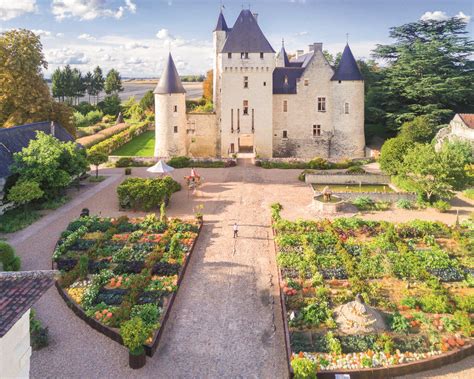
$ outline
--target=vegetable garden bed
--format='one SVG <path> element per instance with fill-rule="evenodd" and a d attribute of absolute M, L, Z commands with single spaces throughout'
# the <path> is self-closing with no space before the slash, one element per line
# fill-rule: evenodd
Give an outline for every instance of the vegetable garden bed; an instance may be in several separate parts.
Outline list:
<path fill-rule="evenodd" d="M 53 267 L 61 271 L 61 275 L 56 284 L 58 291 L 71 309 L 92 327 L 120 344 L 124 344 L 120 328 L 132 319 L 138 320 L 146 331 L 147 337 L 144 348 L 148 356 L 152 356 L 157 347 L 200 231 L 202 225 L 195 221 L 161 220 L 152 214 L 143 218 L 129 219 L 125 216 L 115 219 L 110 218 L 84 217 L 73 221 L 63 233 L 56 247 L 53 257 Z"/>
<path fill-rule="evenodd" d="M 387 222 L 366 221 L 355 218 L 341 218 L 333 220 L 289 222 L 280 218 L 278 205 L 273 205 L 273 221 L 281 294 L 282 309 L 290 370 L 296 377 L 305 373 L 325 378 L 334 377 L 334 373 L 346 373 L 355 378 L 370 377 L 385 377 L 430 369 L 453 362 L 473 353 L 472 336 L 472 314 L 474 310 L 474 293 L 473 262 L 474 230 L 471 224 L 458 227 L 449 227 L 441 223 L 418 221 L 395 225 Z M 354 303 L 356 295 L 360 296 L 365 307 L 378 313 L 386 326 L 383 330 L 355 333 L 347 330 L 340 316 L 343 305 Z"/>

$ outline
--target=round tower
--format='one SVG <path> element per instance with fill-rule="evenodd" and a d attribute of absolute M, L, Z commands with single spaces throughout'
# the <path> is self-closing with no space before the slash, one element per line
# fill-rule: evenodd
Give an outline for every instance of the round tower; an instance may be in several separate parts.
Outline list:
<path fill-rule="evenodd" d="M 217 24 L 213 32 L 214 61 L 213 62 L 213 102 L 215 111 L 220 105 L 220 94 L 221 82 L 220 78 L 221 74 L 221 64 L 219 61 L 219 55 L 225 42 L 227 35 L 228 27 L 221 9 L 218 19 Z"/>
<path fill-rule="evenodd" d="M 186 130 L 186 105 L 185 100 L 186 92 L 182 84 L 170 52 L 159 82 L 154 91 L 155 103 L 155 149 L 154 156 L 162 158 L 176 156 L 183 156 L 187 155 Z"/>

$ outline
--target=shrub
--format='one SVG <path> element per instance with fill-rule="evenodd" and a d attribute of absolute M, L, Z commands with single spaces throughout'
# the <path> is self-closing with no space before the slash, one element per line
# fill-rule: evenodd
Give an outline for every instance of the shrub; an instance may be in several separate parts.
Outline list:
<path fill-rule="evenodd" d="M 395 312 L 390 318 L 390 326 L 391 330 L 400 333 L 407 333 L 409 329 L 409 323 L 407 319 L 402 315 L 398 312 Z"/>
<path fill-rule="evenodd" d="M 41 323 L 36 317 L 36 313 L 35 313 L 34 309 L 31 309 L 30 314 L 30 343 L 33 350 L 38 350 L 49 345 L 49 337 L 48 328 L 44 328 Z"/>
<path fill-rule="evenodd" d="M 336 338 L 332 332 L 327 332 L 326 336 L 325 336 L 328 348 L 329 348 L 330 353 L 337 355 L 340 355 L 342 352 L 342 348 L 341 343 L 338 338 Z"/>
<path fill-rule="evenodd" d="M 19 205 L 24 205 L 25 212 L 27 204 L 33 201 L 41 198 L 44 194 L 39 185 L 36 181 L 30 180 L 22 180 L 24 181 L 19 181 L 12 187 L 10 189 L 8 193 L 8 200 L 13 202 Z"/>
<path fill-rule="evenodd" d="M 21 261 L 19 257 L 15 253 L 14 249 L 6 242 L 0 241 L 0 271 L 18 271 L 21 265 Z"/>
<path fill-rule="evenodd" d="M 318 157 L 315 158 L 308 162 L 308 167 L 311 169 L 325 169 L 329 168 L 329 164 L 328 161 L 322 158 Z"/>
<path fill-rule="evenodd" d="M 413 206 L 412 202 L 406 199 L 399 199 L 396 204 L 397 207 L 401 209 L 412 209 L 413 207 Z"/>
<path fill-rule="evenodd" d="M 121 101 L 118 95 L 114 94 L 115 95 L 106 96 L 103 101 L 99 102 L 97 105 L 98 108 L 103 111 L 104 114 L 113 116 L 117 116 L 121 110 Z"/>
<path fill-rule="evenodd" d="M 291 365 L 293 369 L 294 373 L 294 379 L 317 379 L 316 372 L 317 367 L 315 362 L 310 359 L 302 357 L 294 357 L 291 361 Z"/>
<path fill-rule="evenodd" d="M 131 318 L 138 317 L 143 320 L 146 325 L 156 328 L 156 324 L 158 321 L 160 315 L 160 311 L 157 305 L 152 303 L 147 303 L 149 304 L 137 305 L 133 306 L 131 313 Z"/>
<path fill-rule="evenodd" d="M 307 174 L 311 174 L 315 173 L 315 171 L 311 169 L 307 169 L 303 170 L 300 174 L 299 173 L 298 180 L 304 182 L 305 180 L 306 173 Z"/>
<path fill-rule="evenodd" d="M 447 202 L 443 200 L 439 200 L 433 203 L 433 208 L 434 208 L 441 213 L 444 213 L 448 211 L 451 207 L 451 205 Z"/>
<path fill-rule="evenodd" d="M 117 191 L 121 208 L 126 208 L 150 210 L 159 207 L 163 202 L 167 203 L 173 193 L 181 189 L 180 184 L 168 176 L 162 179 L 159 178 L 155 179 L 131 178 L 127 179 L 118 186 Z"/>
<path fill-rule="evenodd" d="M 348 173 L 357 174 L 362 174 L 366 173 L 365 169 L 359 165 L 355 165 L 348 168 L 347 171 Z"/>
<path fill-rule="evenodd" d="M 452 307 L 449 303 L 449 298 L 445 295 L 436 293 L 432 293 L 423 296 L 420 298 L 420 302 L 421 308 L 424 312 L 431 313 L 446 313 L 450 311 Z"/>
<path fill-rule="evenodd" d="M 126 167 L 128 168 L 125 168 L 124 172 L 125 176 L 126 174 L 127 176 L 132 174 L 132 169 L 130 167 Z"/>
<path fill-rule="evenodd" d="M 123 340 L 124 345 L 127 347 L 132 355 L 139 355 L 143 354 L 144 350 L 143 346 L 148 337 L 153 329 L 149 326 L 139 317 L 135 317 L 123 323 L 120 328 L 120 334 Z"/>
<path fill-rule="evenodd" d="M 367 196 L 360 196 L 362 197 L 358 197 L 352 201 L 352 204 L 357 207 L 357 209 L 361 210 L 361 211 L 374 209 L 375 205 L 374 201 L 369 197 Z"/>
<path fill-rule="evenodd" d="M 167 163 L 169 165 L 173 167 L 174 168 L 182 168 L 189 167 L 191 160 L 189 157 L 181 156 L 177 156 L 179 157 L 174 157 L 170 159 Z"/>
<path fill-rule="evenodd" d="M 124 157 L 119 159 L 118 159 L 115 164 L 115 167 L 120 168 L 131 167 L 133 164 L 133 159 L 128 157 Z"/>

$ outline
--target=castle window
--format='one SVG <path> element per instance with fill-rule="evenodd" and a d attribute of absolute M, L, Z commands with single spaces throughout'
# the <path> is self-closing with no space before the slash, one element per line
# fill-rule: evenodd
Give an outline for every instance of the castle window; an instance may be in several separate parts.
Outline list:
<path fill-rule="evenodd" d="M 325 112 L 326 110 L 326 98 L 324 97 L 318 97 L 318 111 L 321 112 Z"/>
<path fill-rule="evenodd" d="M 287 100 L 284 100 L 283 103 L 283 112 L 287 112 L 288 110 L 288 104 Z"/>
<path fill-rule="evenodd" d="M 231 133 L 235 132 L 234 131 L 234 123 L 233 114 L 233 112 L 234 114 L 233 109 L 231 109 Z"/>
<path fill-rule="evenodd" d="M 321 136 L 321 125 L 313 125 L 313 137 L 317 137 Z"/>
<path fill-rule="evenodd" d="M 248 76 L 244 76 L 244 88 L 248 88 L 249 86 L 249 80 Z"/>
<path fill-rule="evenodd" d="M 304 86 L 308 86 L 309 84 L 309 80 L 308 79 L 304 79 Z"/>
<path fill-rule="evenodd" d="M 263 59 L 264 57 L 264 53 L 262 52 L 260 52 L 260 58 Z"/>
<path fill-rule="evenodd" d="M 174 133 L 178 133 L 178 126 L 174 126 Z"/>
<path fill-rule="evenodd" d="M 230 51 L 228 54 L 228 59 L 231 59 L 232 58 L 232 54 Z"/>
<path fill-rule="evenodd" d="M 241 59 L 249 59 L 249 53 L 247 52 L 241 52 Z"/>
<path fill-rule="evenodd" d="M 264 86 L 266 86 L 266 82 L 264 80 L 263 85 Z"/>
<path fill-rule="evenodd" d="M 249 104 L 248 100 L 243 100 L 243 115 L 248 115 L 249 108 Z"/>
<path fill-rule="evenodd" d="M 344 112 L 345 114 L 349 114 L 349 104 L 347 101 L 344 105 Z"/>
<path fill-rule="evenodd" d="M 174 111 L 175 113 L 178 112 L 178 106 L 176 105 L 174 105 Z"/>
<path fill-rule="evenodd" d="M 282 137 L 284 138 L 288 138 L 288 134 L 286 130 L 283 130 Z"/>

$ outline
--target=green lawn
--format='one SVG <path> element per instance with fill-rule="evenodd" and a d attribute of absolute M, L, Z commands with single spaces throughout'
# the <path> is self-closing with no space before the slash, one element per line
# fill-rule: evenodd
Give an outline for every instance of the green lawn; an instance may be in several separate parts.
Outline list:
<path fill-rule="evenodd" d="M 111 155 L 120 156 L 129 156 L 150 157 L 154 157 L 155 131 L 148 131 L 136 137 L 129 142 L 113 152 Z"/>

